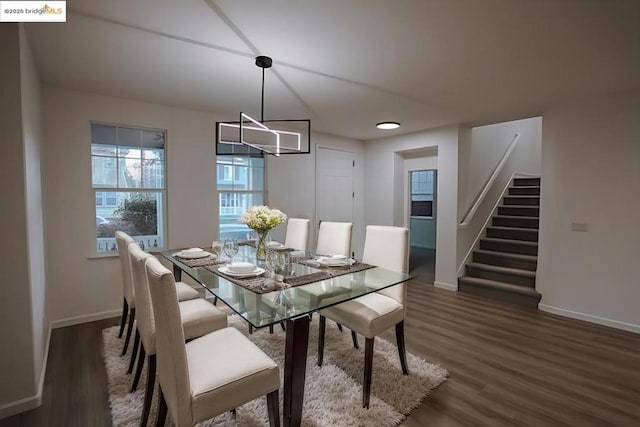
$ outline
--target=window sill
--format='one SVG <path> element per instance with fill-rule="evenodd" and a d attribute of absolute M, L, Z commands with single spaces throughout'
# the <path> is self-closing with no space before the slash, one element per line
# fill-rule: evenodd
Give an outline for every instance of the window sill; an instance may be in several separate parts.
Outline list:
<path fill-rule="evenodd" d="M 104 253 L 100 254 L 96 253 L 89 255 L 85 258 L 90 260 L 97 259 L 113 258 L 117 258 L 119 253 L 115 252 L 107 252 L 109 253 Z"/>

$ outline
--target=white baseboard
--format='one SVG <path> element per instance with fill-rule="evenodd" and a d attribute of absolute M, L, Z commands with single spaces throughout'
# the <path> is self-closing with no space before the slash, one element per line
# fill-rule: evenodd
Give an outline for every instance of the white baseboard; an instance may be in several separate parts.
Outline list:
<path fill-rule="evenodd" d="M 444 289 L 452 291 L 457 291 L 459 286 L 455 285 L 437 281 L 434 281 L 434 286 L 438 288 Z"/>
<path fill-rule="evenodd" d="M 624 330 L 636 333 L 640 333 L 640 325 L 637 325 L 606 318 L 596 316 L 555 307 L 544 304 L 539 304 L 538 308 L 543 311 L 562 316 L 568 317 L 602 325 Z"/>
<path fill-rule="evenodd" d="M 36 394 L 16 401 L 5 404 L 0 407 L 0 419 L 4 418 L 39 407 L 42 403 L 42 397 L 45 377 L 48 359 L 51 335 L 52 328 L 50 324 L 45 345 L 45 351 L 43 359 L 38 387 Z"/>
<path fill-rule="evenodd" d="M 53 321 L 51 323 L 51 328 L 54 329 L 84 323 L 115 317 L 120 317 L 122 312 L 120 308 L 115 310 L 112 310 L 101 312 L 84 315 Z"/>

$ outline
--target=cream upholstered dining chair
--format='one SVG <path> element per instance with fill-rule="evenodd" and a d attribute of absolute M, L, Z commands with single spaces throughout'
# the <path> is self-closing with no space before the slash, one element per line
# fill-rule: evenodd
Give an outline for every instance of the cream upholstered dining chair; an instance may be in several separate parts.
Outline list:
<path fill-rule="evenodd" d="M 177 427 L 190 426 L 223 413 L 266 394 L 269 421 L 271 426 L 279 426 L 279 403 L 278 394 L 280 385 L 279 370 L 277 364 L 235 328 L 227 327 L 195 339 L 185 344 L 185 339 L 178 302 L 173 288 L 174 276 L 154 258 L 146 260 L 146 270 L 155 317 L 158 372 L 160 394 L 156 426 L 164 425 L 167 413 Z"/>
<path fill-rule="evenodd" d="M 145 264 L 149 258 L 154 258 L 151 254 L 145 252 L 135 243 L 130 243 L 128 249 L 131 265 L 132 276 L 137 305 L 137 318 L 136 327 L 141 339 L 141 345 L 134 379 L 132 383 L 131 392 L 136 390 L 145 361 L 147 362 L 147 378 L 142 416 L 140 426 L 146 426 L 151 405 L 155 383 L 156 365 L 156 330 L 153 309 L 146 275 Z M 178 302 L 184 336 L 187 340 L 199 337 L 213 331 L 227 327 L 227 314 L 202 298 Z"/>
<path fill-rule="evenodd" d="M 121 356 L 125 355 L 127 351 L 132 332 L 136 314 L 135 294 L 133 287 L 130 262 L 128 252 L 128 245 L 136 242 L 133 238 L 123 231 L 116 231 L 115 235 L 121 268 L 122 278 L 122 286 L 124 298 L 122 314 L 119 335 L 121 339 L 123 331 L 128 316 L 128 322 L 127 333 Z M 176 282 L 176 288 L 179 300 L 188 300 L 197 298 L 200 296 L 198 292 L 186 283 L 182 282 Z M 139 342 L 139 335 L 136 329 L 134 345 L 128 370 L 128 374 L 132 372 Z M 127 317 L 127 311 L 129 312 Z"/>
<path fill-rule="evenodd" d="M 310 220 L 301 218 L 288 218 L 285 240 L 284 246 L 295 250 L 306 251 L 308 246 L 308 242 L 310 226 Z"/>
<path fill-rule="evenodd" d="M 319 230 L 316 251 L 316 255 L 339 255 L 351 257 L 351 244 L 353 224 L 348 222 L 339 222 L 321 221 Z M 308 287 L 306 291 L 314 297 L 316 289 Z M 340 331 L 343 331 L 342 326 L 338 321 L 337 325 Z"/>
<path fill-rule="evenodd" d="M 116 231 L 115 235 L 120 263 L 122 279 L 123 303 L 122 313 L 119 333 L 118 337 L 121 338 L 128 318 L 129 324 L 125 341 L 121 356 L 125 354 L 128 346 L 135 317 L 135 303 L 133 295 L 130 266 L 128 258 L 127 245 L 130 243 L 135 243 L 134 239 L 127 234 L 121 231 Z"/>
<path fill-rule="evenodd" d="M 323 357 L 325 326 L 327 317 L 349 328 L 355 333 L 362 334 L 366 338 L 363 388 L 363 407 L 368 408 L 370 398 L 374 340 L 376 336 L 395 325 L 397 345 L 403 374 L 408 375 L 404 337 L 404 327 L 406 288 L 405 282 L 401 284 L 369 294 L 357 298 L 320 311 L 320 322 L 318 348 L 318 366 L 322 365 Z M 363 262 L 391 270 L 402 272 L 408 272 L 408 230 L 402 227 L 382 226 L 367 226 L 363 256 Z"/>
<path fill-rule="evenodd" d="M 347 257 L 351 257 L 351 241 L 353 224 L 346 222 L 336 222 L 322 221 L 320 225 L 316 250 L 316 254 L 323 255 L 342 255 Z"/>

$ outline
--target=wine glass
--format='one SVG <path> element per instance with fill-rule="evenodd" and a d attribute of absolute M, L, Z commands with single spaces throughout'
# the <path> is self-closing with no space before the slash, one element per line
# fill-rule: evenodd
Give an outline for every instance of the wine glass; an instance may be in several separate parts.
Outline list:
<path fill-rule="evenodd" d="M 238 252 L 239 251 L 239 247 L 237 239 L 229 238 L 230 239 L 225 239 L 223 245 L 223 250 L 225 254 L 229 257 L 230 261 L 230 263 L 233 263 L 233 260 L 235 256 Z"/>

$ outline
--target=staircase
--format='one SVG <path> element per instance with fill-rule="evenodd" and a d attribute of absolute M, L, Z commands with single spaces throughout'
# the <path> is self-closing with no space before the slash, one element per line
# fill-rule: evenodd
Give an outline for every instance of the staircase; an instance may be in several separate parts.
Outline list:
<path fill-rule="evenodd" d="M 536 308 L 542 296 L 535 289 L 536 270 L 537 264 L 540 190 L 540 178 L 514 178 L 513 184 L 508 190 L 508 195 L 504 197 L 502 205 L 498 207 L 498 213 L 492 219 L 492 224 L 486 228 L 486 237 L 480 239 L 479 249 L 474 251 L 472 261 L 466 265 L 466 275 L 458 279 L 459 291 Z"/>

